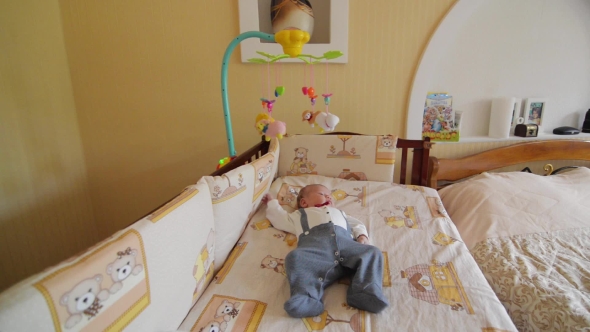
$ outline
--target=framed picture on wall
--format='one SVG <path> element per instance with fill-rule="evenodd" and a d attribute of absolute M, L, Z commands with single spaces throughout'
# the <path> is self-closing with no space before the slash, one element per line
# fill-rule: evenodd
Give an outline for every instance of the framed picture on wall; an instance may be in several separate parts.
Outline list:
<path fill-rule="evenodd" d="M 522 115 L 522 104 L 523 100 L 518 98 L 514 98 L 511 123 L 510 130 L 510 135 L 514 134 L 515 127 L 519 124 L 523 124 L 524 122 L 524 118 Z"/>
<path fill-rule="evenodd" d="M 545 113 L 547 109 L 546 104 L 547 106 L 547 100 L 542 98 L 528 98 L 525 103 L 524 112 L 524 118 L 526 124 L 535 124 L 542 127 L 542 120 Z"/>
<path fill-rule="evenodd" d="M 299 27 L 303 30 L 311 30 L 311 39 L 304 47 L 304 53 L 319 56 L 328 51 L 337 50 L 343 52 L 343 56 L 337 58 L 330 61 L 332 63 L 348 63 L 348 32 L 349 0 L 239 0 L 239 17 L 240 33 L 251 31 L 259 31 L 270 34 L 274 34 L 276 29 L 287 26 L 294 22 L 288 18 L 297 19 L 305 18 Z M 242 62 L 249 63 L 248 59 L 258 57 L 257 50 L 271 54 L 283 54 L 282 46 L 274 42 L 264 41 L 257 38 L 244 39 L 240 44 Z M 285 58 L 281 62 L 290 62 L 303 63 L 300 59 Z M 311 21 L 306 17 L 310 15 L 314 18 Z M 281 23 L 283 19 L 287 20 Z"/>

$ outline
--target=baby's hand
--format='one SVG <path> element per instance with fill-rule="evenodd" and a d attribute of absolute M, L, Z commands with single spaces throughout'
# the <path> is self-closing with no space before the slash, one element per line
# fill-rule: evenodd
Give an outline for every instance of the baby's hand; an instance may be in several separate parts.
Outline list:
<path fill-rule="evenodd" d="M 367 236 L 363 235 L 361 235 L 357 238 L 357 242 L 358 242 L 362 244 L 369 244 L 369 240 Z"/>
<path fill-rule="evenodd" d="M 273 197 L 268 193 L 267 193 L 262 197 L 261 201 L 263 204 L 267 204 L 269 201 L 273 199 Z"/>

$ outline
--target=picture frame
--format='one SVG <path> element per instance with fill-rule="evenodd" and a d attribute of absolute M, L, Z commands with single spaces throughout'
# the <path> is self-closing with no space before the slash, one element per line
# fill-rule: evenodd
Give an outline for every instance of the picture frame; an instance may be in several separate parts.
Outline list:
<path fill-rule="evenodd" d="M 525 100 L 524 113 L 524 124 L 535 124 L 541 127 L 543 118 L 547 110 L 547 100 L 543 98 L 529 98 Z"/>
<path fill-rule="evenodd" d="M 343 52 L 343 56 L 330 60 L 330 63 L 348 63 L 348 32 L 349 0 L 309 0 L 314 10 L 315 23 L 312 38 L 303 48 L 303 53 L 319 56 L 326 52 L 335 50 Z M 251 31 L 260 31 L 266 33 L 273 34 L 272 27 L 270 23 L 270 6 L 271 0 L 239 0 L 239 19 L 240 33 Z M 240 44 L 241 50 L 241 59 L 242 63 L 248 63 L 248 59 L 259 57 L 258 51 L 276 55 L 283 54 L 282 47 L 276 43 L 262 41 L 256 37 L 243 40 Z M 305 63 L 298 59 L 287 58 L 280 61 L 288 62 Z M 313 41 L 316 34 L 323 36 L 319 42 Z"/>
<path fill-rule="evenodd" d="M 515 101 L 513 105 L 512 117 L 511 122 L 511 126 L 512 130 L 518 123 L 521 116 L 522 118 L 522 100 L 520 99 L 515 99 Z"/>
<path fill-rule="evenodd" d="M 511 122 L 510 131 L 510 135 L 514 135 L 514 133 L 515 129 L 518 124 L 522 124 L 524 123 L 524 119 L 522 116 L 522 99 L 516 98 L 515 97 L 515 101 L 513 105 L 513 109 Z"/>

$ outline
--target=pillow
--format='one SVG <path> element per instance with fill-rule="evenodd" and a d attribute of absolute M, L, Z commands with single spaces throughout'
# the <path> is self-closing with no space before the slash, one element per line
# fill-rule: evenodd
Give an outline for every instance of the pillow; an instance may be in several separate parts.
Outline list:
<path fill-rule="evenodd" d="M 375 136 L 355 135 L 296 135 L 286 137 L 281 140 L 281 148 L 279 160 L 279 176 L 320 175 L 355 180 L 365 180 L 389 182 L 393 182 L 393 174 L 397 141 L 397 137 L 392 135 Z"/>
<path fill-rule="evenodd" d="M 523 172 L 483 173 L 465 181 L 451 185 L 440 190 L 439 194 L 443 204 L 466 244 L 471 249 L 480 241 L 491 238 L 590 226 L 590 209 L 586 203 L 590 198 L 590 169 L 580 168 L 565 173 L 549 176 L 542 176 Z"/>
<path fill-rule="evenodd" d="M 277 161 L 274 153 L 270 152 L 249 164 L 241 166 L 220 176 L 209 176 L 203 177 L 209 186 L 213 207 L 215 226 L 215 272 L 220 269 L 245 228 L 248 221 L 256 210 L 262 197 L 268 190 L 275 176 L 277 168 Z M 276 142 L 272 144 L 274 152 L 280 150 Z"/>
<path fill-rule="evenodd" d="M 131 330 L 175 330 L 206 287 L 213 275 L 213 212 L 208 187 L 204 181 L 200 181 L 195 185 L 187 187 L 180 195 L 147 217 L 116 233 L 82 253 L 23 281 L 0 295 L 0 331 L 44 331 L 53 326 L 55 330 L 66 331 L 120 329 L 127 327 Z"/>
<path fill-rule="evenodd" d="M 149 274 L 149 286 L 151 294 L 150 304 L 137 319 L 129 324 L 130 330 L 165 330 L 174 329 L 184 320 L 184 315 L 199 299 L 213 278 L 214 272 L 214 262 L 215 230 L 213 210 L 208 186 L 204 179 L 200 179 L 197 184 L 186 188 L 184 192 L 143 220 L 132 226 L 143 238 Z"/>

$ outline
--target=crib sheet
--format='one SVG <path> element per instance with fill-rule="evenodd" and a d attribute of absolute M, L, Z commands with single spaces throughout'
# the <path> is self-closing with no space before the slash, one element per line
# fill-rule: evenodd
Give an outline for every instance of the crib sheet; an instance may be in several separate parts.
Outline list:
<path fill-rule="evenodd" d="M 320 316 L 298 319 L 289 317 L 283 309 L 283 303 L 289 298 L 289 288 L 284 269 L 284 258 L 298 244 L 295 236 L 273 228 L 265 216 L 265 205 L 250 220 L 249 225 L 225 264 L 179 328 L 184 331 L 381 331 L 394 330 L 451 331 L 516 331 L 514 325 L 477 266 L 443 207 L 436 191 L 429 188 L 380 182 L 354 181 L 312 175 L 280 178 L 271 185 L 271 194 L 279 199 L 285 210 L 294 209 L 296 193 L 306 184 L 321 183 L 331 189 L 336 207 L 362 221 L 367 227 L 372 244 L 380 248 L 383 253 L 385 262 L 383 288 L 391 305 L 379 314 L 371 314 L 346 305 L 347 280 L 341 280 L 327 288 L 324 296 L 325 310 Z"/>

